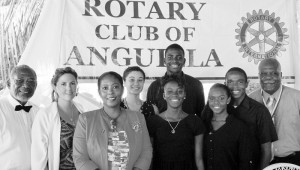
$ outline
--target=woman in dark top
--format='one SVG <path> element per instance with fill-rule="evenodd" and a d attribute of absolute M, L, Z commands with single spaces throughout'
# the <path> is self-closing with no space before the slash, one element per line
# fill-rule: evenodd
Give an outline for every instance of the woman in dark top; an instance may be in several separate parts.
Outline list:
<path fill-rule="evenodd" d="M 153 142 L 153 161 L 152 170 L 203 170 L 202 151 L 202 144 L 204 129 L 202 121 L 195 115 L 185 113 L 182 109 L 182 104 L 186 94 L 185 93 L 184 84 L 182 80 L 172 77 L 163 82 L 164 94 L 164 98 L 168 105 L 167 110 L 158 115 L 152 116 L 148 119 L 147 123 L 150 136 Z"/>
<path fill-rule="evenodd" d="M 140 98 L 140 93 L 142 92 L 145 81 L 145 74 L 143 70 L 139 67 L 137 66 L 132 66 L 134 67 L 129 67 L 125 70 L 123 74 L 123 78 L 124 84 L 127 90 L 127 93 L 126 98 L 123 98 L 121 103 L 121 107 L 134 111 L 138 111 L 144 115 L 146 119 L 150 116 L 158 113 L 158 108 L 150 101 L 142 101 Z"/>
<path fill-rule="evenodd" d="M 203 145 L 204 156 L 203 156 L 205 168 L 207 170 L 246 170 L 251 169 L 251 149 L 248 136 L 249 136 L 249 131 L 245 124 L 236 118 L 227 111 L 227 106 L 231 99 L 229 90 L 226 85 L 220 84 L 214 84 L 211 88 L 209 92 L 208 100 L 208 104 L 206 105 L 202 114 L 202 118 L 207 130 L 204 136 L 204 147 Z"/>

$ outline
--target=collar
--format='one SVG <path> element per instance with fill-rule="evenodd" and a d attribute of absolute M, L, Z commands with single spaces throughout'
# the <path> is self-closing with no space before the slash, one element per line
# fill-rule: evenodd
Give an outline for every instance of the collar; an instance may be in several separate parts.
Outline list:
<path fill-rule="evenodd" d="M 283 87 L 282 86 L 281 84 L 280 87 L 273 95 L 271 95 L 269 94 L 262 89 L 261 90 L 262 96 L 265 102 L 266 101 L 267 101 L 270 96 L 274 97 L 277 101 L 280 96 L 280 92 L 281 92 Z"/>
<path fill-rule="evenodd" d="M 241 107 L 245 107 L 243 108 L 249 109 L 250 107 L 250 103 L 249 98 L 246 93 L 245 96 L 241 103 L 240 102 L 240 106 L 239 104 L 236 108 Z"/>
<path fill-rule="evenodd" d="M 183 71 L 181 71 L 181 74 L 180 72 L 179 77 L 184 77 L 184 75 L 185 75 Z M 171 76 L 167 74 L 167 71 L 164 76 L 161 78 L 165 78 Z"/>

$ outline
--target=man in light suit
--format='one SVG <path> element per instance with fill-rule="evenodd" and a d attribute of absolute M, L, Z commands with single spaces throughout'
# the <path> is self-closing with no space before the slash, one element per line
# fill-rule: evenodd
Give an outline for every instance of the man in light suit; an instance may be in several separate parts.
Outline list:
<path fill-rule="evenodd" d="M 268 108 L 274 123 L 278 136 L 278 141 L 273 142 L 273 151 L 274 157 L 271 163 L 277 163 L 282 162 L 295 164 L 300 166 L 300 91 L 286 86 L 282 85 L 281 81 L 282 77 L 281 66 L 277 60 L 273 58 L 268 58 L 259 63 L 259 76 L 261 88 L 253 92 L 248 96 L 264 104 Z"/>

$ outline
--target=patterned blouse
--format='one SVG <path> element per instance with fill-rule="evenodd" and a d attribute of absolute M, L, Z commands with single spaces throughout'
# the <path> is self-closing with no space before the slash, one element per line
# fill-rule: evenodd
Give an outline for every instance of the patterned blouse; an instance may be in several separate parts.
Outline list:
<path fill-rule="evenodd" d="M 109 170 L 116 170 L 114 169 L 121 170 L 126 170 L 129 154 L 129 145 L 127 135 L 125 131 L 117 131 L 115 132 L 109 132 L 108 139 L 108 166 Z"/>
<path fill-rule="evenodd" d="M 75 128 L 76 127 L 68 123 L 61 118 L 60 121 L 61 121 L 61 125 L 60 144 L 60 159 L 59 170 L 76 170 L 73 160 L 72 154 L 73 150 L 72 149 L 73 143 L 73 139 Z"/>

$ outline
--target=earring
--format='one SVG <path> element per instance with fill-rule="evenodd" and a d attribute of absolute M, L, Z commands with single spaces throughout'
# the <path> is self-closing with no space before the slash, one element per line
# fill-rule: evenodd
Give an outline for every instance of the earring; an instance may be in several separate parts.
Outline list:
<path fill-rule="evenodd" d="M 57 92 L 54 91 L 53 95 L 54 99 L 54 101 L 58 101 L 58 96 Z"/>
<path fill-rule="evenodd" d="M 76 90 L 76 92 L 75 96 L 79 96 L 78 95 L 79 91 L 78 93 L 79 89 L 78 87 Z"/>

